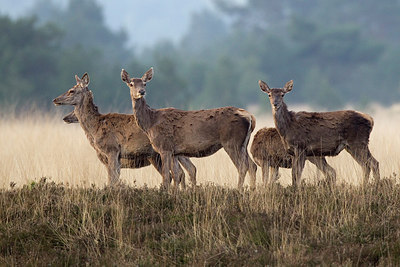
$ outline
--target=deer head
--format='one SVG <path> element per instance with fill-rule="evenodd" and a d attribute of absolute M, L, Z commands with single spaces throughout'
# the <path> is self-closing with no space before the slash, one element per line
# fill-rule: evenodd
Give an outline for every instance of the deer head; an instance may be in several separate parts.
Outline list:
<path fill-rule="evenodd" d="M 86 72 L 82 77 L 83 78 L 80 78 L 76 75 L 75 74 L 76 83 L 78 83 L 66 92 L 53 100 L 54 105 L 77 105 L 81 103 L 82 103 L 85 94 L 91 93 L 90 92 L 88 88 L 88 86 L 90 82 L 89 76 Z"/>
<path fill-rule="evenodd" d="M 65 122 L 68 124 L 73 123 L 78 123 L 79 121 L 74 112 L 73 110 L 72 112 L 71 112 L 64 117 L 63 120 Z"/>
<path fill-rule="evenodd" d="M 123 69 L 122 69 L 121 73 L 121 77 L 122 81 L 126 83 L 126 85 L 130 88 L 130 92 L 132 99 L 138 99 L 142 98 L 145 94 L 146 93 L 145 86 L 146 88 L 146 83 L 152 79 L 153 75 L 154 72 L 152 67 L 140 78 L 130 78 L 128 73 Z"/>
<path fill-rule="evenodd" d="M 286 83 L 284 87 L 285 88 L 272 88 L 271 90 L 265 81 L 259 80 L 259 85 L 262 91 L 268 94 L 272 108 L 276 111 L 277 110 L 282 106 L 283 100 L 284 95 L 292 90 L 293 86 L 293 82 L 292 80 Z"/>

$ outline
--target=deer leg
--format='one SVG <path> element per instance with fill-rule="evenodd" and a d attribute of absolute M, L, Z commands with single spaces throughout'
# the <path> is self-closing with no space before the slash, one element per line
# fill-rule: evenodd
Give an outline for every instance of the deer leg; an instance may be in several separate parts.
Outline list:
<path fill-rule="evenodd" d="M 279 179 L 279 167 L 277 166 L 270 166 L 271 174 L 272 172 L 271 177 L 271 181 L 269 182 L 274 183 Z"/>
<path fill-rule="evenodd" d="M 240 153 L 240 149 L 228 147 L 224 147 L 225 150 L 231 159 L 237 169 L 239 173 L 238 185 L 238 189 L 242 189 L 244 184 L 245 176 L 248 170 L 249 166 L 249 159 L 248 154 Z M 253 189 L 255 188 L 255 180 L 254 178 L 254 182 L 252 178 L 250 187 Z"/>
<path fill-rule="evenodd" d="M 295 148 L 294 151 L 292 171 L 292 184 L 294 187 L 298 187 L 300 184 L 301 176 L 305 163 L 305 159 L 306 159 L 304 151 L 301 150 L 297 148 Z"/>
<path fill-rule="evenodd" d="M 165 153 L 160 153 L 162 164 L 162 175 L 163 179 L 162 188 L 164 189 L 168 189 L 170 184 L 170 176 L 171 166 L 173 162 L 172 155 L 172 153 L 168 152 L 163 152 Z"/>
<path fill-rule="evenodd" d="M 269 181 L 269 171 L 270 165 L 268 161 L 266 160 L 265 159 L 262 163 L 262 173 L 263 185 L 266 186 L 268 185 Z"/>
<path fill-rule="evenodd" d="M 161 158 L 159 154 L 156 154 L 147 159 L 150 161 L 150 162 L 156 169 L 160 174 L 161 176 L 163 175 L 162 170 L 162 163 Z M 185 188 L 185 175 L 182 169 L 178 163 L 178 165 L 175 170 L 175 173 L 177 173 L 178 181 L 174 181 L 176 186 L 179 186 L 179 182 L 183 182 L 182 187 Z M 170 184 L 173 178 L 173 174 L 171 173 L 169 173 L 169 182 Z"/>
<path fill-rule="evenodd" d="M 369 177 L 371 171 L 371 167 L 373 168 L 374 174 L 374 178 L 378 180 L 380 179 L 379 167 L 379 163 L 372 155 L 369 150 L 368 146 L 364 146 L 362 147 L 355 147 L 357 148 L 349 147 L 345 149 L 351 154 L 351 155 L 359 164 L 363 169 L 364 176 L 363 179 L 363 184 L 365 185 L 368 183 Z"/>
<path fill-rule="evenodd" d="M 336 173 L 335 169 L 330 166 L 327 162 L 325 158 L 326 157 L 308 157 L 307 160 L 308 160 L 317 167 L 320 171 L 324 173 L 326 180 L 329 184 L 333 184 L 332 185 L 336 183 Z"/>
<path fill-rule="evenodd" d="M 181 184 L 182 189 L 184 189 L 186 188 L 185 179 L 185 175 L 183 170 L 181 167 L 177 158 L 173 157 L 173 165 L 172 169 L 173 171 L 172 176 L 174 180 L 176 189 L 180 188 L 179 187 L 179 184 Z"/>
<path fill-rule="evenodd" d="M 107 166 L 108 163 L 107 158 L 107 157 L 100 152 L 97 152 L 97 156 L 101 162 Z"/>
<path fill-rule="evenodd" d="M 369 159 L 371 167 L 372 167 L 373 175 L 376 182 L 380 180 L 380 176 L 379 163 L 372 155 L 371 153 L 370 155 L 370 159 Z"/>
<path fill-rule="evenodd" d="M 245 152 L 246 153 L 248 160 L 248 169 L 250 177 L 250 183 L 251 187 L 255 188 L 256 182 L 256 178 L 257 166 L 250 157 L 247 152 L 247 148 Z"/>
<path fill-rule="evenodd" d="M 148 159 L 150 162 L 160 174 L 161 176 L 163 175 L 162 170 L 162 163 L 161 158 L 159 154 L 155 154 L 148 158 Z"/>
<path fill-rule="evenodd" d="M 120 164 L 119 153 L 115 152 L 108 154 L 107 157 L 107 162 L 108 160 L 107 168 L 109 183 L 111 186 L 115 185 L 119 182 L 120 170 Z"/>
<path fill-rule="evenodd" d="M 371 169 L 369 165 L 367 152 L 365 149 L 358 147 L 354 147 L 350 146 L 346 148 L 347 152 L 355 159 L 358 164 L 362 167 L 364 176 L 363 177 L 363 185 L 366 185 L 368 182 Z"/>
<path fill-rule="evenodd" d="M 188 157 L 178 156 L 177 158 L 180 163 L 187 171 L 191 180 L 192 186 L 195 186 L 196 184 L 196 173 L 197 171 L 195 166 Z"/>

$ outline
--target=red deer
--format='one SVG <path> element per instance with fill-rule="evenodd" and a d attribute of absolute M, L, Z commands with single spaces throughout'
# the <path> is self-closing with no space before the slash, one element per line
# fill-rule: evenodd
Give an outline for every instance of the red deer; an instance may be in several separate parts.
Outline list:
<path fill-rule="evenodd" d="M 279 177 L 279 168 L 292 168 L 292 158 L 285 149 L 280 136 L 276 128 L 262 128 L 255 134 L 250 150 L 254 160 L 262 169 L 262 176 L 264 185 L 275 182 Z M 326 161 L 325 157 L 307 157 L 307 159 L 323 172 L 327 179 L 327 183 L 334 184 L 336 179 L 336 172 Z M 271 174 L 268 172 L 271 171 Z"/>
<path fill-rule="evenodd" d="M 109 184 L 113 185 L 119 182 L 120 168 L 139 168 L 153 164 L 156 169 L 161 173 L 161 168 L 160 155 L 153 150 L 148 138 L 144 133 L 137 125 L 133 115 L 112 113 L 108 114 L 100 114 L 97 107 L 94 103 L 92 93 L 88 88 L 90 80 L 86 72 L 81 79 L 77 75 L 75 78 L 77 84 L 66 92 L 53 100 L 54 105 L 74 105 L 74 112 L 69 114 L 63 119 L 68 123 L 78 121 L 83 129 L 92 147 L 96 150 L 98 158 L 107 168 Z M 184 157 L 178 157 L 179 162 L 187 169 L 192 180 L 195 180 L 196 169 L 189 159 Z M 185 187 L 184 174 L 178 163 L 177 169 L 179 178 L 177 185 L 182 180 L 182 187 Z"/>
<path fill-rule="evenodd" d="M 203 157 L 208 156 L 223 148 L 233 162 L 239 172 L 238 187 L 242 189 L 246 172 L 249 171 L 251 178 L 250 184 L 253 189 L 255 186 L 257 165 L 250 159 L 247 151 L 247 147 L 250 136 L 255 126 L 255 117 L 245 110 L 234 107 L 225 107 L 206 110 L 186 111 L 173 108 L 153 109 L 147 105 L 144 96 L 146 92 L 146 83 L 152 79 L 153 75 L 153 68 L 151 68 L 140 78 L 130 78 L 128 73 L 123 69 L 121 73 L 121 79 L 130 88 L 130 92 L 133 108 L 133 113 L 139 126 L 148 136 L 155 151 L 159 152 L 163 164 L 162 168 L 164 187 L 168 188 L 168 174 L 171 170 L 174 174 L 173 168 L 174 156 L 180 155 L 190 157 Z"/>
<path fill-rule="evenodd" d="M 358 162 L 363 169 L 364 175 L 363 180 L 363 184 L 367 184 L 372 167 L 373 175 L 376 180 L 380 180 L 379 163 L 372 155 L 368 147 L 369 141 L 369 137 L 373 127 L 373 120 L 371 116 L 356 111 L 350 110 L 327 112 L 299 112 L 289 111 L 284 101 L 284 95 L 292 90 L 293 86 L 293 81 L 287 82 L 283 88 L 276 88 L 270 89 L 265 82 L 260 80 L 259 83 L 261 90 L 267 93 L 272 107 L 273 116 L 276 128 L 282 139 L 286 150 L 293 156 L 292 176 L 292 180 L 294 187 L 299 185 L 306 157 L 317 156 L 317 157 L 330 156 L 336 156 L 344 149 Z"/>

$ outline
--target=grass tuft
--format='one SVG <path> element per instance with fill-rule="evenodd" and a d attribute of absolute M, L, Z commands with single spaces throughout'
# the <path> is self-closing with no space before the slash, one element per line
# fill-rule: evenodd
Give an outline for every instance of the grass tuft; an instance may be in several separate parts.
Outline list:
<path fill-rule="evenodd" d="M 304 184 L 296 191 L 289 187 L 275 186 L 242 192 L 224 187 L 207 185 L 175 193 L 169 193 L 155 189 L 122 186 L 118 188 L 98 187 L 78 188 L 50 182 L 43 178 L 39 181 L 18 188 L 2 189 L 0 193 L 0 265 L 73 265 L 78 264 L 113 265 L 267 265 L 324 265 L 328 264 L 365 265 L 398 265 L 400 261 L 399 231 L 400 215 L 400 186 L 391 179 L 383 179 L 364 188 L 345 184 L 332 187 Z"/>

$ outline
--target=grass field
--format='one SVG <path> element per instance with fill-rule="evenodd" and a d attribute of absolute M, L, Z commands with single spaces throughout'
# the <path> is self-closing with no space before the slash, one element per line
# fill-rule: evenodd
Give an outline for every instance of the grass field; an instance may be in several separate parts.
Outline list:
<path fill-rule="evenodd" d="M 21 185 L 46 177 L 57 183 L 61 182 L 79 186 L 89 186 L 93 183 L 97 186 L 104 186 L 108 180 L 105 168 L 97 158 L 94 150 L 89 144 L 79 124 L 65 124 L 62 120 L 63 114 L 51 115 L 39 114 L 18 118 L 0 118 L 0 159 L 0 188 L 7 188 L 11 182 Z M 381 172 L 382 176 L 390 176 L 394 173 L 399 173 L 400 165 L 400 149 L 400 125 L 396 122 L 400 121 L 400 111 L 395 107 L 390 110 L 382 110 L 376 109 L 374 117 L 375 125 L 371 135 L 370 144 L 371 152 L 380 163 Z M 235 188 L 237 184 L 237 171 L 225 152 L 222 150 L 208 158 L 193 159 L 198 171 L 197 181 L 201 184 L 214 184 Z M 342 152 L 338 157 L 326 159 L 338 171 L 338 182 L 357 184 L 361 181 L 362 172 L 360 167 L 346 152 Z M 151 166 L 139 169 L 122 169 L 121 178 L 126 184 L 139 186 L 158 187 L 161 182 L 161 176 Z M 307 163 L 303 176 L 304 180 L 311 183 L 323 178 L 312 164 Z M 282 169 L 279 183 L 286 185 L 291 183 L 291 178 L 290 170 Z M 274 126 L 271 118 L 257 118 L 257 128 Z M 260 170 L 257 174 L 257 181 L 261 183 L 261 173 Z M 248 175 L 245 182 L 248 184 Z"/>
<path fill-rule="evenodd" d="M 344 152 L 328 161 L 338 172 L 338 184 L 333 189 L 318 185 L 317 181 L 324 178 L 308 163 L 303 174 L 304 185 L 296 192 L 290 186 L 290 170 L 282 170 L 278 185 L 265 189 L 260 186 L 254 191 L 237 192 L 237 171 L 223 150 L 208 158 L 193 159 L 198 171 L 198 188 L 171 194 L 157 190 L 162 178 L 152 167 L 122 171 L 121 178 L 127 186 L 112 189 L 104 186 L 107 181 L 105 168 L 98 160 L 79 125 L 68 125 L 62 122 L 62 114 L 37 114 L 17 117 L 2 115 L 0 122 L 0 265 L 83 265 L 87 264 L 106 265 L 178 265 L 182 264 L 197 265 L 317 265 L 321 264 L 358 265 L 398 265 L 400 261 L 399 229 L 400 215 L 400 189 L 397 176 L 400 172 L 400 138 L 399 131 L 400 111 L 397 106 L 385 110 L 376 108 L 373 115 L 375 123 L 370 142 L 371 152 L 380 163 L 382 179 L 379 183 L 372 182 L 364 189 L 360 185 L 362 171 L 353 159 Z M 257 129 L 273 125 L 271 118 L 257 118 Z M 258 170 L 257 181 L 261 183 L 261 174 Z"/>

